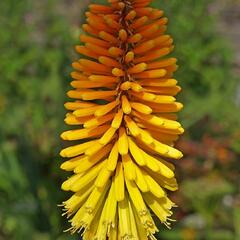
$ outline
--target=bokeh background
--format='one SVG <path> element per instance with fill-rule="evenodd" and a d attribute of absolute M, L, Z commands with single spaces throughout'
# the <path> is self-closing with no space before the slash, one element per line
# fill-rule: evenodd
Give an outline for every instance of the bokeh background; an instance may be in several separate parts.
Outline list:
<path fill-rule="evenodd" d="M 84 21 L 84 12 L 90 0 L 0 0 L 0 7 L 0 209 L 0 240 L 49 240 L 80 239 L 77 235 L 71 236 L 61 231 L 69 226 L 61 215 L 61 209 L 56 206 L 69 195 L 60 190 L 61 181 L 68 176 L 58 169 L 62 161 L 58 155 L 62 143 L 58 134 L 65 128 L 63 121 L 65 111 L 63 107 L 70 80 L 71 62 L 77 57 L 73 50 L 74 44 L 79 42 L 80 26 Z M 240 113 L 240 85 L 239 80 L 240 68 L 240 0 L 155 0 L 153 6 L 164 9 L 169 19 L 169 32 L 173 35 L 176 46 L 174 55 L 178 57 L 180 68 L 176 75 L 183 90 L 178 99 L 186 105 L 180 117 L 187 131 L 178 144 L 185 154 L 184 158 L 177 163 L 177 174 L 180 184 L 180 190 L 171 196 L 179 206 L 174 217 L 178 220 L 171 231 L 160 227 L 159 240 L 240 240 L 240 234 Z"/>

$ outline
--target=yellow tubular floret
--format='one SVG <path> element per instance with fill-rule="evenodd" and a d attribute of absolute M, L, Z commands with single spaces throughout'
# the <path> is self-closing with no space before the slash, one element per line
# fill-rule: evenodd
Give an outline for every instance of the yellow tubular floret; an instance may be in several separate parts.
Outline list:
<path fill-rule="evenodd" d="M 83 32 L 80 36 L 80 44 L 74 48 L 80 55 L 72 64 L 73 69 L 70 84 L 72 88 L 67 92 L 67 96 L 72 99 L 63 104 L 67 111 L 64 122 L 71 127 L 65 130 L 61 135 L 62 140 L 71 141 L 59 154 L 65 159 L 59 168 L 73 175 L 63 182 L 61 188 L 65 191 L 71 192 L 72 196 L 63 202 L 64 211 L 62 215 L 67 217 L 71 226 L 67 231 L 81 233 L 82 240 L 156 240 L 155 234 L 159 231 L 155 222 L 158 217 L 158 222 L 170 228 L 171 217 L 173 213 L 172 208 L 176 206 L 168 197 L 168 191 L 176 191 L 178 188 L 173 161 L 179 159 L 184 155 L 176 148 L 175 143 L 184 130 L 179 121 L 176 113 L 184 106 L 175 99 L 181 88 L 173 75 L 178 68 L 176 58 L 166 56 L 174 50 L 173 38 L 166 33 L 168 20 L 164 15 L 164 11 L 150 7 L 152 0 L 108 0 L 106 5 L 96 3 L 89 5 L 89 10 L 85 13 L 86 23 L 82 25 Z"/>
<path fill-rule="evenodd" d="M 119 222 L 119 226 L 120 238 L 123 239 L 128 239 L 132 236 L 131 227 L 130 216 L 128 198 L 126 193 L 125 195 L 125 199 L 124 197 L 123 201 L 119 202 L 118 207 Z"/>
<path fill-rule="evenodd" d="M 129 117 L 127 116 L 125 116 L 124 119 L 131 134 L 132 135 L 135 137 L 139 135 L 140 134 L 140 130 L 136 123 Z"/>
<path fill-rule="evenodd" d="M 122 160 L 124 169 L 124 173 L 126 177 L 130 180 L 135 180 L 136 176 L 136 174 L 134 164 L 129 154 L 125 154 L 127 155 L 122 156 Z"/>
<path fill-rule="evenodd" d="M 108 234 L 109 236 L 111 232 L 111 228 L 116 229 L 116 215 L 117 201 L 115 197 L 115 185 L 113 180 L 112 183 L 109 193 L 108 198 L 106 204 L 107 202 L 107 211 L 105 217 L 105 224 L 107 224 L 107 228 Z M 111 211 L 108 210 L 111 209 Z"/>
<path fill-rule="evenodd" d="M 126 155 L 128 152 L 128 140 L 126 132 L 124 128 L 122 126 L 119 130 L 119 134 L 118 147 L 118 151 L 120 155 Z"/>
<path fill-rule="evenodd" d="M 96 142 L 96 140 L 92 140 L 94 141 L 91 141 L 80 144 L 70 147 L 63 149 L 60 153 L 61 156 L 64 157 L 71 157 L 79 155 L 83 153 L 84 153 L 85 150 L 89 147 Z"/>
<path fill-rule="evenodd" d="M 149 190 L 148 184 L 147 183 L 140 168 L 135 165 L 136 177 L 135 181 L 139 189 L 143 192 L 148 192 Z"/>
<path fill-rule="evenodd" d="M 108 184 L 102 189 L 103 188 L 99 188 L 95 187 L 89 197 L 85 204 L 85 207 L 87 211 L 92 212 L 96 206 L 100 198 L 103 194 L 104 191 L 108 191 L 106 190 L 108 189 L 110 185 L 110 181 L 108 181 Z"/>
<path fill-rule="evenodd" d="M 118 129 L 120 126 L 122 122 L 123 116 L 123 112 L 121 108 L 115 115 L 113 120 L 111 124 L 112 127 L 116 129 Z"/>
<path fill-rule="evenodd" d="M 130 180 L 126 179 L 126 185 L 131 199 L 138 213 L 143 215 L 147 214 L 147 209 L 142 196 L 137 186 L 133 181 L 128 181 Z"/>
<path fill-rule="evenodd" d="M 113 179 L 115 186 L 115 197 L 117 201 L 122 201 L 124 198 L 125 187 L 124 180 L 123 169 L 122 164 L 120 161 L 117 165 L 115 176 L 114 177 L 114 181 Z"/>
<path fill-rule="evenodd" d="M 130 114 L 131 112 L 131 106 L 129 102 L 127 97 L 124 95 L 122 97 L 122 108 L 124 113 L 126 114 Z"/>
<path fill-rule="evenodd" d="M 114 171 L 117 165 L 118 157 L 119 156 L 118 151 L 118 142 L 115 142 L 115 143 L 109 155 L 107 162 L 107 169 L 110 171 Z"/>
<path fill-rule="evenodd" d="M 146 164 L 144 157 L 141 152 L 137 145 L 134 142 L 130 137 L 128 137 L 129 147 L 131 154 L 138 165 L 143 166 L 147 165 Z"/>
<path fill-rule="evenodd" d="M 106 131 L 109 127 L 109 125 L 104 125 L 99 127 L 87 129 L 74 130 L 70 130 L 65 132 L 61 134 L 62 139 L 67 140 L 80 140 L 85 138 L 89 138 L 99 136 Z"/>
<path fill-rule="evenodd" d="M 144 171 L 142 171 L 143 175 L 144 178 L 146 182 L 149 187 L 150 192 L 155 196 L 158 198 L 164 197 L 165 196 L 165 192 L 163 190 L 159 185 L 149 174 Z"/>
<path fill-rule="evenodd" d="M 138 233 L 137 226 L 133 211 L 132 205 L 130 201 L 128 199 L 128 204 L 130 219 L 131 233 L 131 237 L 132 235 L 133 239 L 137 239 L 138 237 Z"/>
<path fill-rule="evenodd" d="M 85 157 L 81 159 L 81 161 L 78 165 L 74 170 L 75 173 L 79 173 L 84 172 L 89 169 L 102 159 L 108 155 L 111 150 L 112 146 L 112 144 L 108 144 L 102 148 L 96 153 L 91 156 L 85 156 Z"/>
<path fill-rule="evenodd" d="M 118 105 L 118 101 L 114 101 L 112 102 L 111 102 L 105 105 L 100 106 L 97 108 L 95 108 L 94 115 L 98 117 L 101 116 L 102 116 L 108 113 Z"/>
<path fill-rule="evenodd" d="M 94 118 L 85 122 L 84 125 L 85 128 L 89 128 L 98 126 L 109 121 L 114 118 L 114 114 L 113 113 L 100 117 Z"/>
<path fill-rule="evenodd" d="M 96 165 L 88 171 L 88 173 L 80 177 L 80 179 L 79 179 L 71 185 L 71 189 L 73 192 L 77 192 L 78 191 L 85 186 L 92 182 L 97 176 L 102 167 L 104 166 L 105 162 L 105 161 L 102 162 Z"/>

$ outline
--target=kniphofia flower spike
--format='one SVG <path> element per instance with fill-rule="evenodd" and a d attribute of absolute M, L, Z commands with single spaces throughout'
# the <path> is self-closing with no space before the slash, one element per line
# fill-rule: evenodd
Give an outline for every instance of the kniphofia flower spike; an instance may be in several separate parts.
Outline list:
<path fill-rule="evenodd" d="M 61 134 L 63 140 L 74 141 L 72 146 L 66 148 L 61 151 L 61 156 L 68 159 L 61 165 L 62 169 L 74 173 L 62 185 L 62 190 L 74 192 L 68 201 L 63 202 L 65 213 L 70 220 L 71 226 L 69 230 L 73 233 L 77 231 L 81 232 L 84 240 L 99 240 L 138 239 L 142 240 L 155 239 L 154 234 L 158 231 L 153 214 L 166 226 L 170 226 L 173 203 L 167 196 L 167 190 L 173 191 L 177 190 L 177 183 L 174 174 L 174 166 L 168 160 L 182 158 L 182 153 L 174 147 L 174 143 L 184 131 L 177 119 L 176 113 L 182 108 L 182 104 L 176 101 L 175 96 L 181 89 L 172 75 L 177 70 L 176 58 L 165 57 L 173 50 L 173 39 L 165 33 L 166 29 L 167 18 L 163 16 L 163 11 L 149 7 L 150 0 L 109 0 L 109 5 L 91 4 L 86 15 L 87 23 L 83 25 L 83 29 L 86 33 L 79 36 L 83 45 L 76 46 L 76 51 L 83 56 L 72 64 L 74 70 L 71 74 L 73 80 L 71 84 L 74 89 L 66 93 L 74 100 L 64 105 L 68 111 L 65 120 L 66 124 L 71 125 L 73 129 Z"/>

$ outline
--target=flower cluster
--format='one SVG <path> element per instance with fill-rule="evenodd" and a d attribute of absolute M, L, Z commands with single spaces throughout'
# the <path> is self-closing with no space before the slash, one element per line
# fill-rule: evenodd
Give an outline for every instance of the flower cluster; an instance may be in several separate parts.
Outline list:
<path fill-rule="evenodd" d="M 143 240 L 155 239 L 154 234 L 158 231 L 152 213 L 166 226 L 170 226 L 173 203 L 167 196 L 167 190 L 173 191 L 177 190 L 177 183 L 174 174 L 174 165 L 167 160 L 182 158 L 182 153 L 174 147 L 174 143 L 184 131 L 177 119 L 176 113 L 182 108 L 182 104 L 176 101 L 175 96 L 181 89 L 172 77 L 177 68 L 176 58 L 164 57 L 173 50 L 173 40 L 170 35 L 165 35 L 167 18 L 163 16 L 163 11 L 149 7 L 151 0 L 108 0 L 109 6 L 94 4 L 90 5 L 86 17 L 87 23 L 82 26 L 86 34 L 81 34 L 80 39 L 83 44 L 76 47 L 76 51 L 84 57 L 72 63 L 74 70 L 71 74 L 73 80 L 71 84 L 74 89 L 66 93 L 74 101 L 64 104 L 68 112 L 65 119 L 66 124 L 71 125 L 73 129 L 62 133 L 62 140 L 74 141 L 74 145 L 61 150 L 61 156 L 68 159 L 60 166 L 64 170 L 75 173 L 62 184 L 62 189 L 74 193 L 67 201 L 63 202 L 65 213 L 70 220 L 71 226 L 69 230 L 73 233 L 77 231 L 81 232 L 84 240 L 94 239 L 98 240 L 139 239 Z"/>

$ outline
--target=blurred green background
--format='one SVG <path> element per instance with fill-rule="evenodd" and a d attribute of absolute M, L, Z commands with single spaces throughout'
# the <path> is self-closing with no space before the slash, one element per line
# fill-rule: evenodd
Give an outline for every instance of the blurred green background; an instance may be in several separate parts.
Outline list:
<path fill-rule="evenodd" d="M 0 240 L 50 240 L 79 239 L 79 236 L 71 236 L 61 231 L 67 228 L 66 220 L 61 217 L 61 209 L 56 206 L 68 196 L 60 190 L 61 181 L 68 176 L 58 169 L 62 160 L 58 155 L 62 143 L 58 134 L 65 128 L 63 121 L 65 111 L 62 105 L 66 99 L 65 93 L 69 87 L 69 75 L 71 63 L 76 57 L 72 47 L 78 42 L 79 28 L 84 21 L 83 13 L 90 1 L 78 0 L 0 0 L 0 153 Z M 239 81 L 240 51 L 239 47 L 240 31 L 240 0 L 155 0 L 153 6 L 164 9 L 170 21 L 168 32 L 173 35 L 176 46 L 174 55 L 178 57 L 180 68 L 176 75 L 183 90 L 178 99 L 186 106 L 180 116 L 187 132 L 178 144 L 185 154 L 185 158 L 177 163 L 177 173 L 180 184 L 180 190 L 171 196 L 179 206 L 174 216 L 178 221 L 173 224 L 173 231 L 160 227 L 159 240 L 240 240 L 240 166 L 239 162 L 240 148 L 240 88 Z"/>

